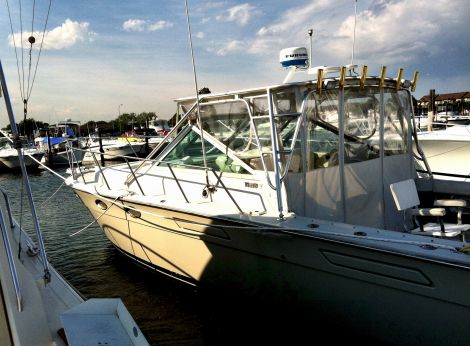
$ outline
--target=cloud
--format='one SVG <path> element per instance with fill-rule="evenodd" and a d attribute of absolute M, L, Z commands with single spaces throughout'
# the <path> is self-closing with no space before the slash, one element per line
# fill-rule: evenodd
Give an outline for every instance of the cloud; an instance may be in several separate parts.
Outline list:
<path fill-rule="evenodd" d="M 247 3 L 245 3 L 230 8 L 226 10 L 227 14 L 216 16 L 216 20 L 220 21 L 231 22 L 236 22 L 238 25 L 243 26 L 247 24 L 252 18 L 259 15 L 261 13 L 255 7 Z"/>
<path fill-rule="evenodd" d="M 219 48 L 216 48 L 212 47 L 208 48 L 208 51 L 220 56 L 224 56 L 232 52 L 240 51 L 246 48 L 246 43 L 239 40 L 232 40 L 219 46 Z"/>
<path fill-rule="evenodd" d="M 144 30 L 146 26 L 146 21 L 138 19 L 130 19 L 125 22 L 124 22 L 122 26 L 125 31 L 144 31 Z"/>
<path fill-rule="evenodd" d="M 425 57 L 433 56 L 442 53 L 448 41 L 459 42 L 458 36 L 468 37 L 470 31 L 467 23 L 470 16 L 460 9 L 466 8 L 465 1 L 458 1 L 450 2 L 438 0 L 432 2 L 421 0 L 409 1 L 397 0 L 389 2 L 377 1 L 368 9 L 358 13 L 356 31 L 356 50 L 361 58 L 365 57 L 381 59 L 382 63 L 401 62 L 406 62 Z M 354 20 L 354 16 L 350 16 L 341 23 L 338 31 L 333 40 L 329 42 L 326 48 L 346 55 L 352 42 Z"/>
<path fill-rule="evenodd" d="M 197 32 L 195 35 L 195 37 L 199 39 L 203 39 L 205 36 L 206 35 L 202 32 Z"/>
<path fill-rule="evenodd" d="M 147 21 L 139 19 L 129 19 L 123 23 L 122 27 L 125 31 L 132 32 L 154 31 L 161 30 L 167 28 L 173 27 L 174 23 L 162 20 L 154 22 Z"/>
<path fill-rule="evenodd" d="M 59 50 L 71 47 L 77 43 L 87 41 L 92 42 L 97 33 L 89 30 L 89 23 L 85 22 L 79 22 L 66 19 L 62 25 L 46 32 L 44 36 L 44 41 L 41 49 L 50 50 Z M 17 47 L 21 41 L 21 34 L 16 32 L 13 36 L 9 34 L 9 43 L 12 47 L 16 43 Z M 40 49 L 43 32 L 34 32 L 33 35 L 36 39 L 36 41 L 33 48 Z M 29 48 L 30 44 L 27 39 L 31 36 L 31 33 L 23 33 L 23 47 Z"/>

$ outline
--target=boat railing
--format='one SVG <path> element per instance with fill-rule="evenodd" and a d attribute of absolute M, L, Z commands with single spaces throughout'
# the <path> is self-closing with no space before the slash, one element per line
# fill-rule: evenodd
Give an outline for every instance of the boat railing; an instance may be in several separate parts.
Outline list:
<path fill-rule="evenodd" d="M 8 260 L 9 267 L 15 291 L 17 301 L 17 305 L 18 311 L 22 311 L 22 298 L 20 285 L 18 275 L 15 264 L 10 241 L 9 236 L 9 232 L 5 221 L 3 208 L 0 208 L 0 225 L 1 231 L 6 253 Z M 2 193 L 4 197 L 8 216 L 10 225 L 10 229 L 14 229 L 14 225 L 13 218 L 11 212 L 10 202 L 7 193 L 0 187 L 0 193 Z"/>
<path fill-rule="evenodd" d="M 145 192 L 140 183 L 137 174 L 137 169 L 148 163 L 156 165 L 165 165 L 168 169 L 187 204 L 190 202 L 183 188 L 181 183 L 176 174 L 172 163 L 164 161 L 146 158 L 138 158 L 127 156 L 108 154 L 124 160 L 130 172 L 130 176 L 132 176 L 132 182 L 135 182 L 141 194 L 145 196 Z M 215 169 L 211 167 L 207 167 L 207 168 L 200 166 L 178 163 L 178 166 L 187 168 L 203 170 L 207 169 L 209 171 L 215 176 L 217 182 L 214 188 L 220 185 L 227 194 L 241 214 L 244 212 L 222 180 L 220 175 L 218 175 Z M 91 153 L 95 164 L 107 188 L 111 189 L 110 185 L 103 170 L 103 166 L 97 158 L 96 155 L 100 155 L 100 152 L 91 151 Z M 137 168 L 133 168 L 130 162 L 141 161 Z M 77 171 L 72 169 L 72 176 L 75 181 L 77 178 Z M 80 175 L 84 183 L 86 184 L 83 172 L 80 168 Z M 210 194 L 210 190 L 206 193 Z"/>

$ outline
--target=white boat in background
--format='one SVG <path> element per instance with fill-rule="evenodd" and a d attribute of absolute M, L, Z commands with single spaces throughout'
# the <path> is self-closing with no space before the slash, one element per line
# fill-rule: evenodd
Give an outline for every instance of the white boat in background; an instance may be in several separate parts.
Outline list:
<path fill-rule="evenodd" d="M 120 299 L 85 299 L 55 270 L 48 260 L 39 223 L 24 160 L 22 154 L 18 156 L 22 174 L 23 184 L 29 202 L 31 220 L 35 231 L 35 241 L 22 229 L 12 216 L 12 206 L 7 195 L 1 187 L 0 220 L 0 339 L 2 345 L 32 346 L 37 345 L 148 345 L 147 341 Z M 2 66 L 0 61 L 0 84 L 11 126 L 13 142 L 21 144 L 15 121 Z M 21 220 L 25 221 L 26 215 L 21 215 Z"/>
<path fill-rule="evenodd" d="M 76 132 L 80 130 L 80 122 L 67 119 L 56 124 L 49 126 L 49 138 L 46 136 L 37 136 L 35 139 L 37 146 L 44 150 L 45 155 L 42 160 L 42 164 L 52 166 L 69 166 L 71 161 L 75 165 L 80 164 L 83 156 L 83 144 Z"/>
<path fill-rule="evenodd" d="M 20 165 L 17 149 L 13 148 L 11 141 L 7 138 L 3 138 L 0 144 L 0 164 L 8 170 L 20 170 Z M 44 151 L 37 147 L 35 145 L 24 140 L 22 150 L 24 157 L 25 166 L 32 169 L 36 169 L 40 166 L 40 162 L 44 155 Z"/>
<path fill-rule="evenodd" d="M 417 178 L 412 147 L 412 106 L 410 89 L 416 86 L 417 74 L 412 81 L 402 78 L 402 69 L 396 79 L 386 77 L 384 67 L 380 76 L 368 76 L 366 67 L 362 69 L 362 75 L 348 74 L 355 66 L 306 68 L 307 49 L 291 48 L 281 53 L 281 62 L 306 79 L 271 86 L 177 99 L 178 113 L 183 117 L 169 134 L 166 147 L 159 152 L 159 146 L 143 161 L 72 172 L 66 182 L 83 202 L 114 246 L 131 259 L 188 284 L 214 287 L 229 295 L 253 297 L 270 305 L 289 306 L 310 325 L 334 324 L 391 344 L 469 344 L 470 330 L 465 324 L 470 318 L 470 250 L 464 240 L 470 225 L 460 223 L 450 209 L 424 210 L 419 197 L 439 195 L 430 180 Z M 440 205 L 464 208 L 470 195 L 453 184 L 455 197 L 439 201 Z M 440 216 L 447 212 L 453 224 L 414 223 L 414 214 Z"/>
<path fill-rule="evenodd" d="M 442 111 L 444 112 L 439 112 L 436 114 L 436 118 L 438 122 L 442 122 L 447 124 L 450 125 L 470 125 L 470 115 L 464 115 L 451 111 Z"/>
<path fill-rule="evenodd" d="M 449 180 L 457 180 L 470 182 L 470 125 L 464 126 L 454 125 L 441 130 L 418 132 L 418 139 L 419 145 L 423 151 L 433 174 L 440 179 Z M 417 160 L 418 167 L 422 170 L 425 170 L 424 164 Z"/>
<path fill-rule="evenodd" d="M 87 164 L 95 163 L 95 160 L 100 160 L 102 154 L 105 161 L 121 160 L 123 156 L 132 157 L 138 157 L 144 149 L 145 143 L 144 139 L 137 139 L 128 137 L 110 138 L 101 138 L 101 146 L 103 153 L 100 152 L 100 144 L 98 138 L 89 137 L 92 139 L 86 143 L 88 143 L 87 149 L 83 152 L 82 163 Z"/>

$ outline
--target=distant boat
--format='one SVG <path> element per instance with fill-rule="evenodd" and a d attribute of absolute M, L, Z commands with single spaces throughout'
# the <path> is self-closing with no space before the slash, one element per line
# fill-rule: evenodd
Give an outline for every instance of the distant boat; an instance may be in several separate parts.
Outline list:
<path fill-rule="evenodd" d="M 123 137 L 117 138 L 102 138 L 101 140 L 104 160 L 110 161 L 117 160 L 121 160 L 122 156 L 137 157 L 142 152 L 146 142 L 142 139 Z M 94 163 L 95 159 L 99 161 L 101 156 L 99 139 L 91 136 L 91 141 L 88 142 L 87 148 L 83 155 L 82 160 L 82 164 Z"/>
<path fill-rule="evenodd" d="M 6 169 L 11 170 L 18 170 L 20 167 L 20 162 L 18 157 L 18 153 L 17 149 L 13 148 L 12 144 L 8 138 L 3 138 L 0 142 L 0 162 Z M 23 146 L 22 150 L 26 167 L 35 169 L 39 167 L 42 157 L 43 159 L 44 151 L 40 149 L 33 144 L 28 142 L 27 140 L 23 140 Z"/>
<path fill-rule="evenodd" d="M 437 121 L 446 123 L 450 125 L 470 125 L 470 115 L 464 115 L 451 111 L 446 111 L 448 112 L 442 111 L 444 112 L 437 112 L 436 117 Z"/>
<path fill-rule="evenodd" d="M 71 161 L 75 164 L 81 163 L 83 155 L 83 151 L 81 150 L 84 146 L 72 127 L 79 128 L 81 122 L 68 119 L 64 121 L 61 121 L 56 124 L 49 126 L 50 137 L 44 136 L 37 136 L 34 141 L 46 152 L 41 162 L 46 165 L 59 165 L 57 166 L 69 165 Z"/>

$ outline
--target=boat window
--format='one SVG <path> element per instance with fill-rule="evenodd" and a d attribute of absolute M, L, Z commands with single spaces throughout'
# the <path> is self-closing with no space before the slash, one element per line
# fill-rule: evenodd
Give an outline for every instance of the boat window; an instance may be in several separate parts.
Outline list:
<path fill-rule="evenodd" d="M 380 91 L 376 88 L 371 87 L 359 90 L 344 88 L 344 163 L 360 162 L 380 157 Z M 330 167 L 338 165 L 339 131 L 339 111 L 338 90 L 324 90 L 321 95 L 310 93 L 307 97 L 305 110 L 308 122 L 307 131 L 307 163 L 309 169 Z M 404 92 L 397 92 L 392 89 L 385 89 L 384 94 L 384 156 L 395 155 L 407 152 L 407 126 L 405 115 L 410 114 L 408 93 Z"/>
<path fill-rule="evenodd" d="M 202 142 L 201 137 L 197 132 L 190 130 L 184 137 L 165 157 L 164 161 L 180 168 L 190 168 L 195 166 L 200 167 L 204 167 L 204 158 L 202 148 Z M 225 154 L 206 140 L 204 138 L 204 146 L 206 153 L 206 157 L 207 167 L 215 169 L 216 171 L 238 173 L 244 174 L 249 173 L 243 168 L 234 162 Z"/>
<path fill-rule="evenodd" d="M 405 114 L 411 114 L 409 96 L 406 91 L 394 92 L 384 92 L 384 111 L 385 115 L 384 126 L 384 154 L 388 156 L 406 153 L 407 151 L 407 123 Z"/>
<path fill-rule="evenodd" d="M 345 106 L 344 121 L 345 163 L 351 163 L 365 161 L 380 157 L 380 110 L 378 96 L 372 89 L 365 88 L 363 89 L 345 89 Z"/>
<path fill-rule="evenodd" d="M 338 157 L 339 140 L 338 121 L 338 102 L 337 91 L 324 91 L 320 96 L 316 93 L 312 93 L 307 97 L 306 102 L 307 132 L 307 166 L 309 170 L 316 168 L 323 168 L 337 166 L 339 162 Z"/>

